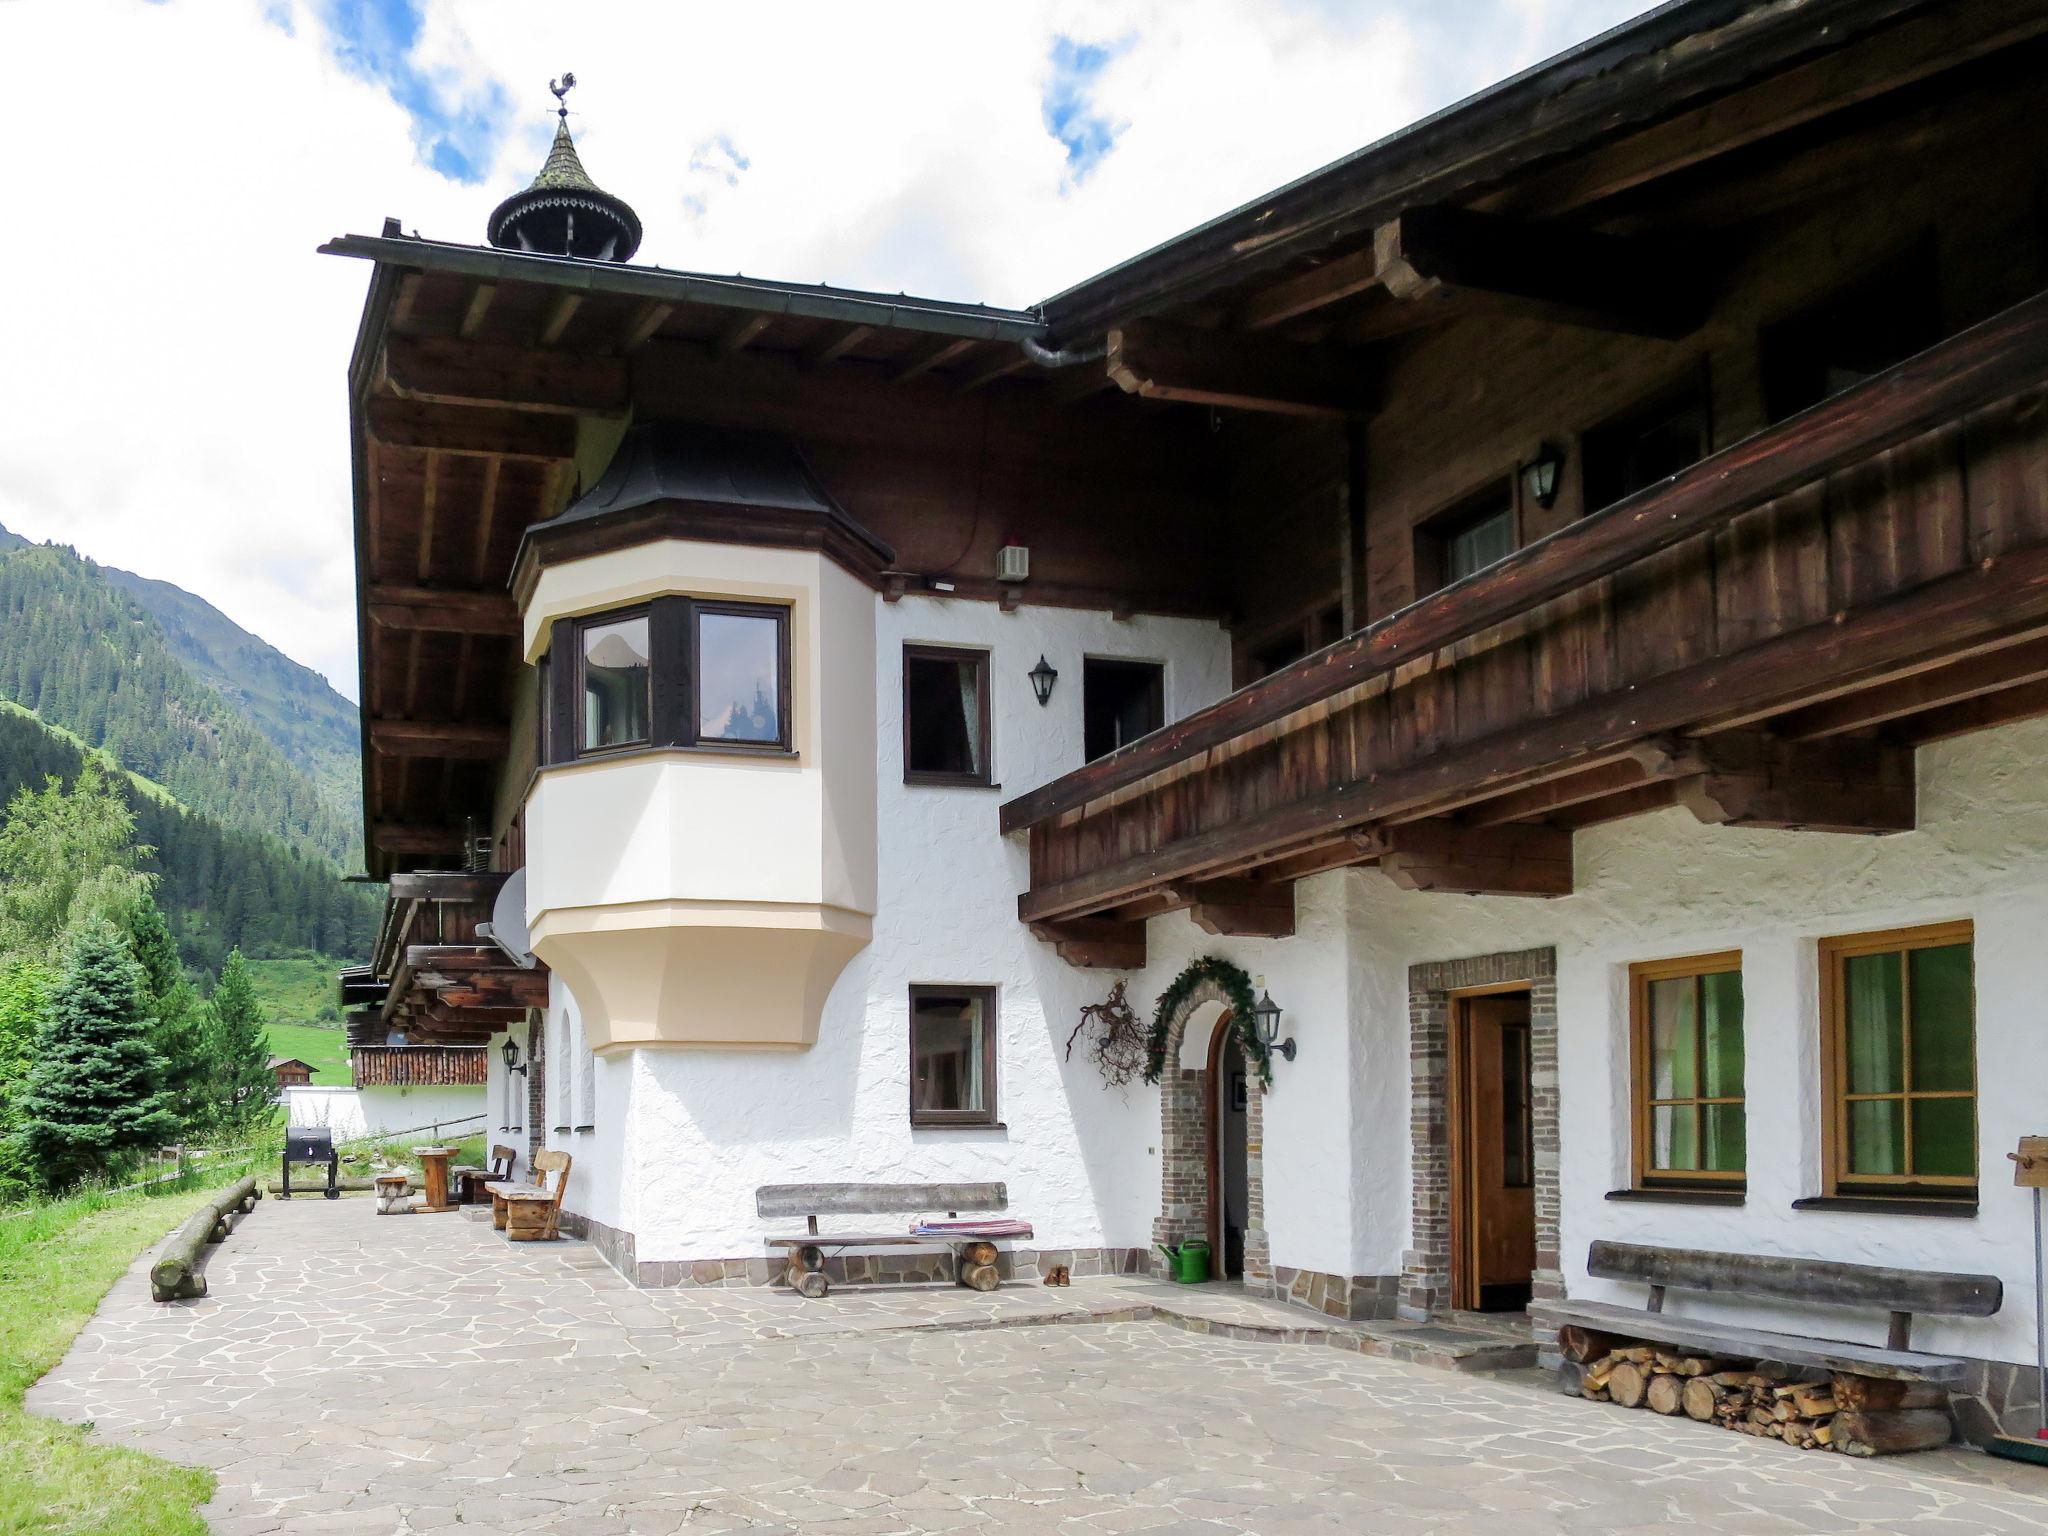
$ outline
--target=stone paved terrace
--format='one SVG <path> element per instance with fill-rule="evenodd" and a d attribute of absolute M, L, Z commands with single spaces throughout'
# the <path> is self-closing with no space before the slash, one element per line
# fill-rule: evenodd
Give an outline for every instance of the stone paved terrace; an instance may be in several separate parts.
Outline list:
<path fill-rule="evenodd" d="M 215 1468 L 221 1489 L 207 1513 L 220 1536 L 340 1531 L 348 1536 L 784 1532 L 1336 1533 L 1408 1536 L 1708 1529 L 1723 1533 L 2021 1533 L 2048 1529 L 2048 1472 L 1954 1451 L 1865 1463 L 1557 1395 L 1530 1373 L 1483 1374 L 1418 1366 L 1333 1331 L 1314 1315 L 1233 1295 L 1103 1279 L 1051 1290 L 839 1292 L 819 1303 L 761 1290 L 634 1291 L 582 1243 L 513 1246 L 461 1216 L 377 1218 L 368 1200 L 268 1202 L 210 1259 L 208 1299 L 151 1304 L 141 1263 L 118 1284 L 63 1364 L 30 1393 L 33 1411 L 96 1424 L 99 1436 Z M 1152 1314 L 1170 1301 L 1179 1323 Z"/>

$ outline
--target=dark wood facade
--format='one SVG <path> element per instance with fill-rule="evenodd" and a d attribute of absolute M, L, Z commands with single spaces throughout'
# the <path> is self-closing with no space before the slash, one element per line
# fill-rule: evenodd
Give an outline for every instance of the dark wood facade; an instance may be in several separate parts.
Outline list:
<path fill-rule="evenodd" d="M 425 871 L 393 875 L 383 921 L 369 969 L 381 992 L 349 1039 L 353 1049 L 386 1048 L 393 1033 L 402 1033 L 407 1046 L 476 1046 L 526 1020 L 527 1009 L 547 1006 L 548 971 L 538 964 L 524 968 L 478 930 L 489 920 L 505 874 Z"/>
<path fill-rule="evenodd" d="M 692 420 L 787 433 L 832 499 L 891 553 L 871 578 L 885 597 L 943 582 L 961 599 L 1214 615 L 1232 629 L 1239 693 L 1005 805 L 1001 830 L 1029 835 L 1032 879 L 1019 913 L 1077 962 L 1131 964 L 1148 914 L 1185 906 L 1215 932 L 1289 932 L 1292 878 L 1371 861 L 1414 890 L 1568 891 L 1575 826 L 1676 803 L 1713 822 L 1884 833 L 1913 825 L 1915 745 L 2048 710 L 2048 11 L 1998 0 L 1697 0 L 1664 8 L 1024 312 L 520 256 L 385 235 L 330 247 L 377 263 L 354 372 L 371 871 L 460 859 L 466 826 L 516 839 L 503 814 L 519 645 L 508 581 L 522 534 L 600 472 L 627 419 Z M 1481 513 L 1506 517 L 1512 556 L 1450 585 L 1460 533 Z M 1012 536 L 1033 548 L 1028 584 L 997 583 L 994 550 Z M 439 1001 L 486 995 L 442 965 Z M 1555 461 L 1555 493 L 1537 494 L 1524 469 Z"/>
<path fill-rule="evenodd" d="M 485 1086 L 488 1080 L 488 1061 L 484 1047 L 423 1045 L 415 1046 L 357 1046 L 351 1050 L 353 1086 L 358 1087 Z"/>

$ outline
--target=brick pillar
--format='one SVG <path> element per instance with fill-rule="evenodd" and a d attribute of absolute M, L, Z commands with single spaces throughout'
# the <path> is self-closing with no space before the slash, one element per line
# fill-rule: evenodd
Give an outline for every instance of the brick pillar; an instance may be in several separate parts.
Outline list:
<path fill-rule="evenodd" d="M 1244 1239 L 1244 1281 L 1248 1288 L 1268 1292 L 1275 1291 L 1268 1234 L 1264 1226 L 1263 1199 L 1263 1105 L 1267 1091 L 1256 1072 L 1248 1070 L 1247 1123 L 1247 1209 Z"/>
<path fill-rule="evenodd" d="M 1161 1210 L 1153 1225 L 1153 1242 L 1177 1246 L 1188 1239 L 1207 1236 L 1209 1143 L 1210 1135 L 1206 1112 L 1206 1071 L 1180 1069 L 1176 1037 L 1161 1076 L 1162 1139 L 1160 1149 L 1162 1173 Z M 1149 1257 L 1154 1273 L 1165 1276 L 1165 1261 L 1155 1245 Z"/>
<path fill-rule="evenodd" d="M 546 1039 L 545 1012 L 529 1009 L 527 1029 L 527 1060 L 529 1069 L 526 1075 L 528 1163 L 530 1168 L 533 1155 L 546 1146 Z"/>

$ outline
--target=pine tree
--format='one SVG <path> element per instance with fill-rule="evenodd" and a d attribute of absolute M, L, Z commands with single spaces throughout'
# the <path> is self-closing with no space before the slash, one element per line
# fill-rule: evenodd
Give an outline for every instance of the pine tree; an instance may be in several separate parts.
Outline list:
<path fill-rule="evenodd" d="M 161 1066 L 163 1090 L 182 1136 L 189 1137 L 205 1128 L 213 1117 L 213 1067 L 205 1018 L 194 990 L 187 979 L 169 926 L 153 899 L 145 896 L 137 904 L 130 924 L 131 946 L 141 971 L 151 1021 L 150 1040 Z"/>
<path fill-rule="evenodd" d="M 266 1025 L 261 1016 L 247 964 L 238 948 L 230 953 L 211 998 L 208 1053 L 213 1074 L 212 1094 L 223 1127 L 237 1131 L 248 1130 L 268 1116 L 276 1093 L 276 1080 L 268 1065 L 269 1057 Z"/>
<path fill-rule="evenodd" d="M 158 1086 L 159 1067 L 148 1040 L 149 1022 L 141 974 L 119 929 L 97 918 L 78 929 L 51 997 L 37 1045 L 37 1058 L 19 1102 L 20 1124 L 14 1138 L 47 1189 L 61 1189 L 89 1176 L 111 1174 L 175 1134 L 175 1121 Z"/>

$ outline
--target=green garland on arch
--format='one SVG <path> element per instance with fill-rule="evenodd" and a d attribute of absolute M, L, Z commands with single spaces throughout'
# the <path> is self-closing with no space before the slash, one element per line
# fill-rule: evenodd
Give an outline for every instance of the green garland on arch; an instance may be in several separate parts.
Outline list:
<path fill-rule="evenodd" d="M 1159 997 L 1152 1020 L 1145 1081 L 1157 1084 L 1165 1066 L 1167 1036 L 1171 1019 L 1203 981 L 1213 981 L 1227 997 L 1232 1021 L 1248 1060 L 1254 1063 L 1263 1086 L 1271 1087 L 1273 1082 L 1270 1054 L 1258 1035 L 1254 1011 L 1255 999 L 1250 978 L 1244 970 L 1220 956 L 1210 955 L 1193 960 Z"/>

